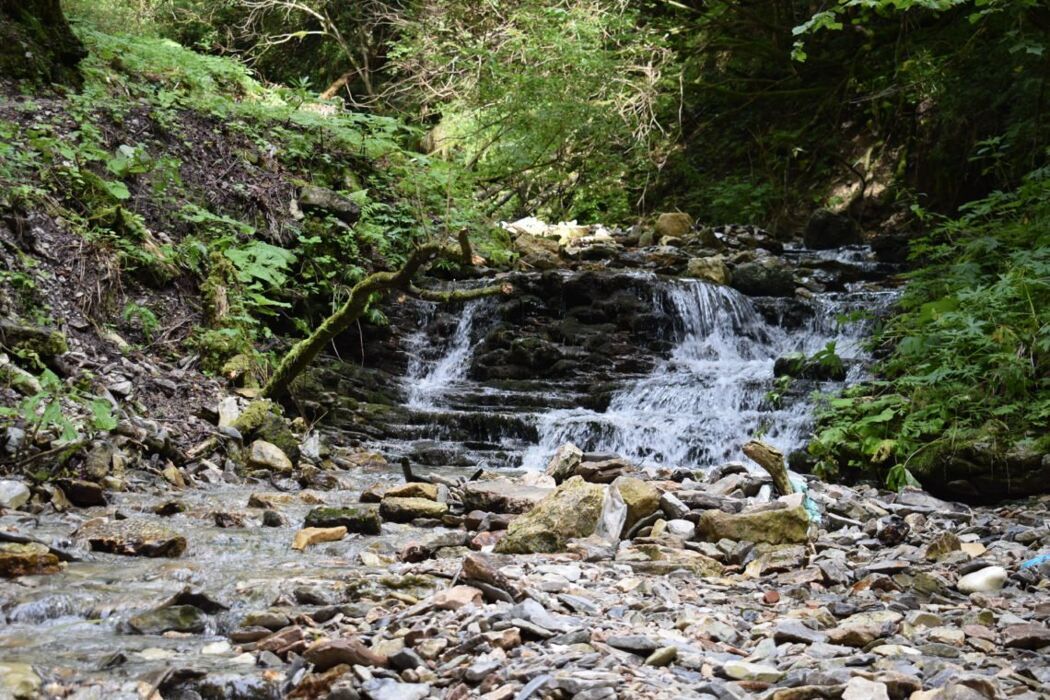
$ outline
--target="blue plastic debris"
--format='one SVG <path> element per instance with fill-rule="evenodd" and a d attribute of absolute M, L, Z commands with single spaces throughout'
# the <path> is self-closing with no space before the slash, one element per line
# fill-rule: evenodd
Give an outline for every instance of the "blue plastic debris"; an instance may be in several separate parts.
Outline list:
<path fill-rule="evenodd" d="M 822 523 L 823 517 L 819 507 L 814 500 L 809 497 L 808 492 L 808 485 L 804 480 L 798 479 L 790 479 L 791 482 L 795 489 L 803 494 L 803 506 L 806 511 L 810 521 L 818 525 Z"/>
<path fill-rule="evenodd" d="M 1023 569 L 1039 567 L 1045 564 L 1050 564 L 1050 554 L 1043 554 L 1035 557 L 1024 562 L 1019 566 Z"/>

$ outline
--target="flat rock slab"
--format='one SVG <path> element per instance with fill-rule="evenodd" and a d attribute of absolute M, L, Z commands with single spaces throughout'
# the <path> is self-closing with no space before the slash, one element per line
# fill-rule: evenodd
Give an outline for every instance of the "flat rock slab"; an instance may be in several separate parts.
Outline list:
<path fill-rule="evenodd" d="M 448 510 L 448 505 L 424 498 L 414 497 L 408 498 L 384 497 L 380 505 L 380 514 L 384 520 L 392 522 L 407 523 L 419 518 L 441 518 Z"/>
<path fill-rule="evenodd" d="M 292 546 L 292 549 L 303 551 L 309 546 L 316 544 L 341 540 L 347 533 L 347 528 L 343 526 L 323 528 L 315 528 L 311 527 L 305 528 L 296 533 Z"/>
<path fill-rule="evenodd" d="M 378 508 L 371 506 L 332 507 L 323 506 L 312 509 L 307 515 L 304 521 L 304 527 L 313 528 L 320 528 L 345 527 L 348 533 L 378 535 L 381 531 L 381 520 Z"/>
<path fill-rule="evenodd" d="M 174 558 L 183 555 L 187 545 L 186 538 L 171 529 L 151 522 L 134 519 L 116 521 L 98 522 L 89 521 L 78 533 L 79 538 L 85 540 L 93 551 L 129 556 L 166 557 Z"/>
<path fill-rule="evenodd" d="M 529 486 L 515 483 L 509 480 L 472 481 L 465 485 L 462 492 L 462 499 L 466 511 L 475 510 L 487 512 L 517 514 L 525 513 L 532 509 L 555 489 L 536 486 Z"/>

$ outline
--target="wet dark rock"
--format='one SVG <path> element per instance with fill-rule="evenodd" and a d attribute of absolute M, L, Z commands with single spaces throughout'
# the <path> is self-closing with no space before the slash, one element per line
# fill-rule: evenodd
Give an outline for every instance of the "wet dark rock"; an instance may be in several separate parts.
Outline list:
<path fill-rule="evenodd" d="M 73 505 L 79 507 L 87 507 L 104 506 L 108 503 L 103 489 L 99 484 L 84 480 L 62 479 L 55 482 Z"/>
<path fill-rule="evenodd" d="M 813 213 L 807 224 L 803 237 L 805 245 L 811 249 L 831 249 L 862 242 L 860 230 L 856 223 L 846 215 L 835 213 L 826 209 L 819 209 Z"/>
<path fill-rule="evenodd" d="M 216 614 L 229 610 L 228 606 L 216 600 L 207 594 L 203 592 L 187 587 L 166 601 L 163 606 L 177 606 L 186 605 L 193 606 L 203 611 L 208 614 Z"/>
<path fill-rule="evenodd" d="M 166 501 L 154 507 L 153 510 L 154 514 L 164 517 L 168 517 L 186 512 L 187 507 L 183 502 L 175 500 Z"/>
<path fill-rule="evenodd" d="M 246 524 L 245 521 L 245 515 L 241 513 L 219 511 L 212 514 L 215 525 L 220 528 L 244 528 Z"/>
<path fill-rule="evenodd" d="M 786 265 L 771 258 L 767 258 L 760 261 L 747 263 L 735 266 L 732 270 L 731 286 L 749 296 L 763 296 L 784 297 L 793 296 L 796 288 L 793 272 Z"/>

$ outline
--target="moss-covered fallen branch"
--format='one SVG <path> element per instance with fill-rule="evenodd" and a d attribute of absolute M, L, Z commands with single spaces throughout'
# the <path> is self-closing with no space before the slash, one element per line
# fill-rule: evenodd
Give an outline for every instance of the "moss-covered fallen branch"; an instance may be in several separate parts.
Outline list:
<path fill-rule="evenodd" d="M 441 291 L 423 290 L 413 284 L 414 277 L 441 257 L 469 266 L 472 261 L 472 252 L 465 232 L 460 232 L 458 247 L 441 243 L 429 243 L 415 249 L 401 269 L 393 272 L 378 272 L 368 276 L 354 286 L 346 302 L 306 338 L 294 345 L 283 358 L 262 391 L 262 397 L 279 398 L 286 394 L 292 381 L 304 371 L 325 346 L 359 319 L 377 295 L 384 296 L 391 291 L 398 290 L 428 300 L 445 303 L 463 301 L 512 292 L 509 285 L 488 286 L 474 289 Z"/>

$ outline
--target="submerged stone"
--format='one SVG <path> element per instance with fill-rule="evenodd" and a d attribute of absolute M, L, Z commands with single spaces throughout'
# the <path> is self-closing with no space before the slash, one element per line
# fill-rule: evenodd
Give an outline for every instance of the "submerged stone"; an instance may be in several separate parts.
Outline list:
<path fill-rule="evenodd" d="M 203 632 L 207 625 L 207 615 L 197 607 L 190 605 L 171 605 L 137 615 L 128 620 L 128 625 L 134 633 L 146 635 L 159 635 L 169 631 L 198 634 Z"/>

